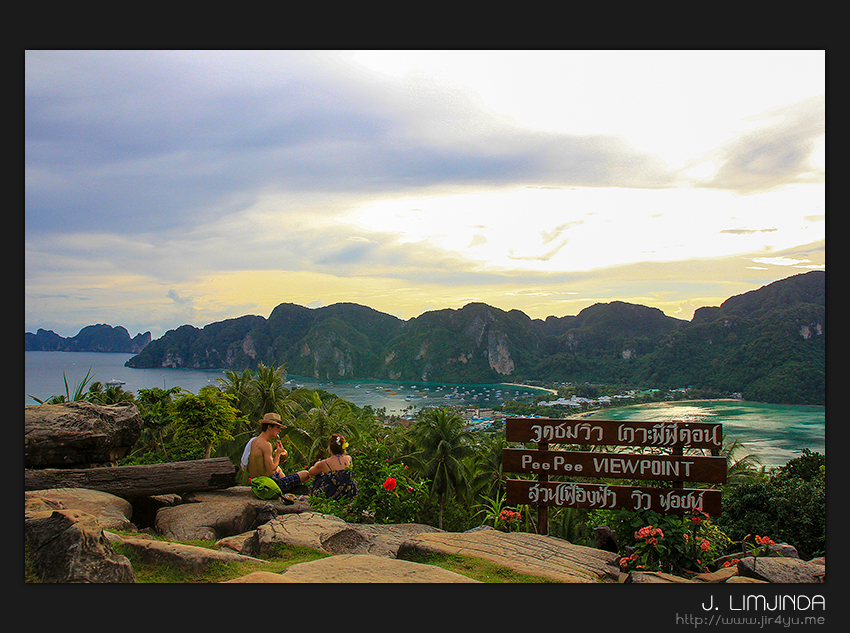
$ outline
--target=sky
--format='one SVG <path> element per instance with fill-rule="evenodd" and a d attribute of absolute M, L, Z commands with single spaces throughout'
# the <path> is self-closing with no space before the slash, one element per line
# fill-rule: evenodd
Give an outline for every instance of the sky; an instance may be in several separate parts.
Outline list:
<path fill-rule="evenodd" d="M 793 275 L 825 268 L 825 51 L 508 51 L 49 51 L 24 53 L 24 331 L 43 328 L 69 338 L 87 325 L 105 323 L 158 337 L 183 324 L 202 326 L 249 313 L 266 317 L 282 302 L 315 308 L 350 301 L 408 320 L 428 311 L 481 303 L 538 317 L 575 315 L 592 304 L 622 301 L 658 308 L 671 317 L 690 320 L 695 310 Z"/>

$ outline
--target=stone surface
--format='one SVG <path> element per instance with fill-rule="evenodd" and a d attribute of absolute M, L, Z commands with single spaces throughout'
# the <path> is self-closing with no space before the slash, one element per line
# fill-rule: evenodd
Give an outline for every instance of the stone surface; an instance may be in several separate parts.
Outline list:
<path fill-rule="evenodd" d="M 574 545 L 558 538 L 526 533 L 505 533 L 494 529 L 462 533 L 438 532 L 421 534 L 404 542 L 399 550 L 398 557 L 402 559 L 415 552 L 452 554 L 482 558 L 522 573 L 545 577 L 559 582 L 576 583 L 617 582 L 625 577 L 616 566 L 618 555 L 614 553 L 587 547 Z"/>
<path fill-rule="evenodd" d="M 434 566 L 367 554 L 341 554 L 309 562 L 294 564 L 281 574 L 258 572 L 230 581 L 243 583 L 252 582 L 342 583 L 477 583 L 474 579 Z"/>
<path fill-rule="evenodd" d="M 160 564 L 166 564 L 171 565 L 189 573 L 202 573 L 212 564 L 216 562 L 255 562 L 266 565 L 266 561 L 230 552 L 182 544 L 142 538 L 122 538 L 120 541 L 122 546 L 132 550 L 136 556 L 146 563 L 155 565 Z"/>
<path fill-rule="evenodd" d="M 367 554 L 395 558 L 400 545 L 408 538 L 422 533 L 439 532 L 438 528 L 426 525 L 412 524 L 373 525 L 347 523 L 335 516 L 311 512 L 283 515 L 257 528 L 257 555 L 265 555 L 278 543 L 311 548 L 331 554 Z"/>
<path fill-rule="evenodd" d="M 129 502 L 119 497 L 103 492 L 78 488 L 58 488 L 45 490 L 25 491 L 25 513 L 34 509 L 40 504 L 45 508 L 50 507 L 54 509 L 74 509 L 94 516 L 101 527 L 106 529 L 135 530 L 135 526 L 131 521 L 133 510 Z"/>
<path fill-rule="evenodd" d="M 631 572 L 626 579 L 624 583 L 631 584 L 651 584 L 690 583 L 694 582 L 693 580 L 661 572 Z"/>
<path fill-rule="evenodd" d="M 251 528 L 258 514 L 257 506 L 247 501 L 235 500 L 212 503 L 186 503 L 172 507 L 163 507 L 156 512 L 155 527 L 156 531 L 171 540 L 217 540 L 224 537 L 239 534 Z"/>
<path fill-rule="evenodd" d="M 133 403 L 106 405 L 79 401 L 56 404 L 48 404 L 25 406 L 24 433 L 24 468 L 77 467 L 109 464 L 124 456 L 141 436 L 143 424 L 140 414 Z"/>
<path fill-rule="evenodd" d="M 116 552 L 95 517 L 80 511 L 63 509 L 54 511 L 48 515 L 42 513 L 25 520 L 25 539 L 30 552 L 32 569 L 41 582 L 50 583 L 135 583 L 135 573 L 128 559 Z"/>
<path fill-rule="evenodd" d="M 737 565 L 738 575 L 757 579 L 772 583 L 823 583 L 825 578 L 825 565 L 809 562 L 796 558 L 769 557 L 746 557 L 740 560 Z"/>

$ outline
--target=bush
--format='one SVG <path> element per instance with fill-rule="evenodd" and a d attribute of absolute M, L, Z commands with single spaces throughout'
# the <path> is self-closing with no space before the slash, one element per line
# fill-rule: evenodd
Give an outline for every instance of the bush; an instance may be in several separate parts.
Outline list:
<path fill-rule="evenodd" d="M 733 540 L 742 542 L 748 534 L 770 535 L 776 542 L 785 542 L 794 546 L 802 559 L 808 559 L 825 553 L 825 457 L 821 454 L 804 449 L 802 456 L 789 461 L 786 465 L 771 473 L 765 481 L 738 485 L 724 494 L 722 515 L 719 523 Z"/>
<path fill-rule="evenodd" d="M 710 571 L 712 562 L 725 553 L 731 541 L 717 525 L 713 524 L 707 514 L 697 510 L 684 515 L 662 514 L 650 511 L 599 510 L 590 512 L 589 521 L 593 526 L 606 525 L 617 533 L 618 545 L 621 554 L 629 554 L 619 562 L 623 570 L 661 571 L 671 573 L 699 572 Z"/>
<path fill-rule="evenodd" d="M 358 452 L 352 455 L 351 473 L 358 486 L 358 493 L 352 500 L 332 500 L 320 495 L 310 496 L 310 505 L 315 511 L 334 515 L 348 522 L 357 523 L 371 522 L 378 523 L 408 523 L 417 522 L 420 510 L 425 505 L 428 493 L 426 483 L 412 477 L 408 467 L 401 462 L 391 463 L 384 450 L 377 445 L 373 445 L 365 452 Z"/>

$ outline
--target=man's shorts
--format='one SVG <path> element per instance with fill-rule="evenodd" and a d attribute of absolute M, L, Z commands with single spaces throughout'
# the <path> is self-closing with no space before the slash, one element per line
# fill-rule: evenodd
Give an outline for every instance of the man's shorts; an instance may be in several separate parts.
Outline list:
<path fill-rule="evenodd" d="M 301 483 L 300 477 L 297 471 L 280 478 L 276 473 L 271 477 L 278 485 L 283 493 L 286 493 L 297 485 Z"/>

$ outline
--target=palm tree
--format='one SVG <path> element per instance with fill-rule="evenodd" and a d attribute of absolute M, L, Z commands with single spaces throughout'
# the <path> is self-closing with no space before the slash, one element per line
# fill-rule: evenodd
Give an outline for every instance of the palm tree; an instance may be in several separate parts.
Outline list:
<path fill-rule="evenodd" d="M 480 447 L 478 452 L 473 456 L 469 466 L 472 473 L 471 482 L 471 488 L 475 497 L 482 500 L 494 499 L 505 486 L 507 478 L 502 468 L 502 450 L 509 445 L 503 435 L 488 437 Z"/>
<path fill-rule="evenodd" d="M 464 429 L 464 420 L 455 411 L 440 409 L 428 409 L 416 423 L 410 427 L 417 449 L 409 457 L 422 475 L 431 481 L 431 495 L 439 500 L 439 526 L 442 530 L 444 502 L 452 494 L 460 500 L 469 496 L 470 480 L 468 469 L 464 462 L 466 458 L 474 453 L 471 434 Z"/>
<path fill-rule="evenodd" d="M 254 414 L 256 399 L 254 389 L 254 379 L 253 372 L 249 369 L 245 369 L 241 374 L 231 370 L 225 371 L 225 378 L 219 378 L 218 381 L 220 390 L 235 396 L 234 405 L 245 417 L 251 418 Z"/>
<path fill-rule="evenodd" d="M 727 478 L 727 485 L 732 485 L 752 482 L 764 476 L 764 466 L 760 467 L 760 460 L 756 455 L 749 453 L 736 458 L 736 453 L 740 453 L 744 448 L 737 438 L 730 442 L 724 433 L 721 454 L 726 458 Z"/>
<path fill-rule="evenodd" d="M 355 438 L 357 430 L 351 419 L 352 412 L 348 402 L 335 396 L 331 399 L 322 400 L 319 390 L 312 390 L 301 395 L 306 400 L 301 405 L 306 414 L 298 421 L 302 424 L 298 427 L 290 427 L 287 431 L 292 430 L 299 438 L 303 456 L 309 463 L 327 456 L 327 442 L 331 434 L 340 433 L 350 440 Z"/>

